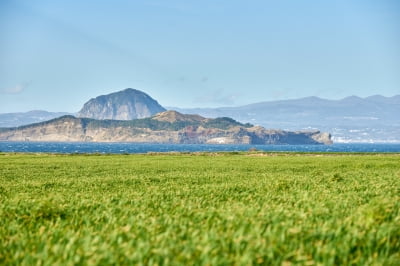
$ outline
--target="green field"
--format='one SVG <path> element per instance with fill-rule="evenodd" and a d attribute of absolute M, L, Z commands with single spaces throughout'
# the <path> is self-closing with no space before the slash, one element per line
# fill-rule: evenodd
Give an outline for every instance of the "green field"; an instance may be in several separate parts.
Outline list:
<path fill-rule="evenodd" d="M 396 154 L 328 154 L 295 154 L 281 153 L 263 154 L 255 152 L 251 153 L 199 154 L 87 155 L 0 154 L 0 264 L 39 265 L 71 264 L 216 265 L 249 265 L 253 264 L 284 265 L 298 264 L 303 265 L 400 265 L 400 155 Z"/>

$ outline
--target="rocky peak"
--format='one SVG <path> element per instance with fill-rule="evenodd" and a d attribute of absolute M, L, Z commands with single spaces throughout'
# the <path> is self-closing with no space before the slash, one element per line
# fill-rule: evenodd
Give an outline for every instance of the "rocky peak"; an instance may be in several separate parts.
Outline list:
<path fill-rule="evenodd" d="M 129 88 L 124 90 L 106 95 L 102 95 L 92 99 L 85 103 L 83 107 L 78 113 L 78 117 L 83 117 L 104 120 L 104 119 L 121 120 L 129 120 L 150 117 L 155 114 L 166 110 L 159 103 L 144 92 L 134 89 Z"/>

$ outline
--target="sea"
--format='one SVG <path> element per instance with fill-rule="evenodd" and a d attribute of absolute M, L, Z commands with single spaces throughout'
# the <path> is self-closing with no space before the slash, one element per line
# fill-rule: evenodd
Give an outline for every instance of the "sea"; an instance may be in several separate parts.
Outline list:
<path fill-rule="evenodd" d="M 192 144 L 165 144 L 143 143 L 103 143 L 81 142 L 0 142 L 0 152 L 35 153 L 60 153 L 64 154 L 79 153 L 122 154 L 150 153 L 185 152 L 225 152 L 246 151 L 253 150 L 269 152 L 342 152 L 371 153 L 400 153 L 400 143 L 338 143 L 330 145 L 238 145 L 230 145 Z"/>

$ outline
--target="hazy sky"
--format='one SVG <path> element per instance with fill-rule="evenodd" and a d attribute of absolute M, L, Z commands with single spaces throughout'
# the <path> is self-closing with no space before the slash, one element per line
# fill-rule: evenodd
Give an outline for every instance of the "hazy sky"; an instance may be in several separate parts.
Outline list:
<path fill-rule="evenodd" d="M 366 96 L 377 94 L 392 96 L 400 93 L 400 0 L 355 0 L 313 1 L 301 0 L 264 1 L 206 0 L 199 1 L 175 0 L 122 1 L 118 0 L 75 1 L 33 0 L 0 0 L 0 113 L 26 111 L 35 109 L 75 112 L 90 98 L 131 87 L 144 91 L 165 106 L 190 107 L 208 107 L 238 105 L 264 101 L 312 96 L 335 99 L 351 95 Z"/>

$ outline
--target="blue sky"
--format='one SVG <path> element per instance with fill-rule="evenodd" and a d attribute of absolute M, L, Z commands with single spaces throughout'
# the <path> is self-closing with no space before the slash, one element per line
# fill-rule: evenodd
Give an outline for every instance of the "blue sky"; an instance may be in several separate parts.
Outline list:
<path fill-rule="evenodd" d="M 145 91 L 165 106 L 188 107 L 207 107 L 240 105 L 263 101 L 313 96 L 336 99 L 351 95 L 366 96 L 377 94 L 392 96 L 400 93 L 400 1 L 396 0 L 274 1 L 257 1 L 215 0 L 192 1 L 186 0 L 108 1 L 0 0 L 0 113 L 37 110 L 77 112 L 88 99 L 130 87 Z"/>

